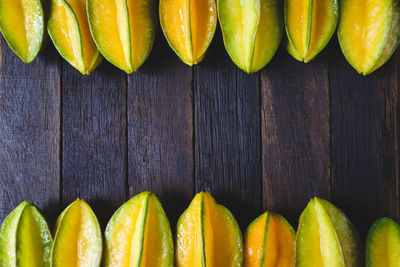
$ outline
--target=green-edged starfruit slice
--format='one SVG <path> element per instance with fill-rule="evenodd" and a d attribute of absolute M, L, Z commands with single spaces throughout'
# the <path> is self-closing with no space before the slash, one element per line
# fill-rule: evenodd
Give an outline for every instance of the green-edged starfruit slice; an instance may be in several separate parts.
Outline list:
<path fill-rule="evenodd" d="M 0 29 L 6 41 L 14 52 L 23 62 L 28 63 L 32 62 L 38 54 L 42 45 L 44 34 L 44 14 L 41 2 L 40 0 L 0 0 Z"/>
<path fill-rule="evenodd" d="M 160 22 L 164 34 L 170 46 L 180 58 L 183 62 L 191 66 L 202 61 L 213 38 L 216 29 L 217 21 L 217 13 L 215 0 L 160 0 L 159 9 Z"/>
<path fill-rule="evenodd" d="M 156 28 L 156 1 L 154 0 L 92 0 L 87 0 L 87 10 L 91 32 L 97 46 L 105 58 L 117 67 L 128 73 L 138 70 L 141 65 L 146 61 L 152 49 L 154 41 Z"/>
<path fill-rule="evenodd" d="M 383 65 L 392 55 L 398 46 L 400 38 L 400 8 L 398 0 L 342 0 L 340 3 L 340 19 L 338 29 L 338 38 L 342 51 L 350 65 L 359 73 L 366 75 L 371 73 Z"/>
<path fill-rule="evenodd" d="M 30 202 L 23 202 L 9 214 L 3 223 L 0 229 L 0 267 L 50 267 L 50 255 L 52 243 L 52 237 L 46 222 L 42 215 L 39 212 Z"/>
<path fill-rule="evenodd" d="M 281 0 L 218 0 L 218 14 L 224 41 L 225 48 L 233 61 L 239 68 L 248 73 L 253 73 L 258 71 L 268 64 L 276 52 L 281 42 L 283 30 L 283 21 L 281 17 Z"/>
<path fill-rule="evenodd" d="M 322 51 L 328 43 L 336 29 L 339 15 L 339 9 L 338 0 L 284 0 L 284 15 L 287 37 L 288 37 L 287 50 L 295 59 L 306 63 L 310 61 Z"/>
<path fill-rule="evenodd" d="M 295 257 L 295 266 L 301 267 L 305 266 L 310 267 L 358 267 L 363 265 L 363 258 L 361 241 L 357 232 L 352 224 L 343 212 L 329 202 L 325 200 L 316 197 L 311 199 L 306 208 L 300 216 L 299 225 L 296 238 Z"/>
<path fill-rule="evenodd" d="M 88 75 L 101 63 L 102 58 L 92 38 L 89 27 L 86 11 L 86 0 L 51 0 L 50 14 L 48 24 L 48 32 L 56 48 L 64 59 L 83 74 Z"/>
<path fill-rule="evenodd" d="M 107 226 L 105 234 L 105 243 L 104 266 L 123 267 L 127 266 L 148 267 L 172 267 L 174 264 L 174 251 L 172 234 L 170 228 L 169 222 L 159 201 L 155 195 L 149 192 L 144 192 L 137 195 L 121 206 L 112 217 Z"/>
<path fill-rule="evenodd" d="M 100 266 L 100 264 L 102 253 L 102 239 L 101 230 L 97 219 L 94 213 L 88 204 L 84 200 L 78 199 L 66 208 L 57 219 L 54 240 L 51 255 L 51 266 L 54 267 L 76 266 L 87 267 L 91 266 L 96 267 Z"/>
<path fill-rule="evenodd" d="M 241 231 L 234 217 L 228 209 L 221 205 L 217 204 L 212 196 L 206 192 L 201 192 L 196 195 L 187 209 L 181 216 L 177 225 L 177 233 L 175 255 L 175 262 L 177 267 L 201 266 L 236 267 L 242 266 L 243 262 L 243 248 Z"/>
<path fill-rule="evenodd" d="M 287 221 L 286 219 L 279 215 L 269 212 L 265 212 L 251 223 L 247 229 L 245 238 L 244 255 L 244 267 L 294 267 L 294 252 L 295 232 L 291 225 Z"/>
<path fill-rule="evenodd" d="M 383 266 L 388 267 L 396 267 L 400 266 L 400 226 L 395 222 L 391 219 L 387 218 L 381 218 L 374 223 L 369 232 L 366 243 L 366 267 L 379 267 Z"/>

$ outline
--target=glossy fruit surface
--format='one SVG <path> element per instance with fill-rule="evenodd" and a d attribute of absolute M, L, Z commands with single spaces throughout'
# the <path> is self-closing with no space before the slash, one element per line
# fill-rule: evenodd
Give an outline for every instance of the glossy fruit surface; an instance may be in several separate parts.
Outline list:
<path fill-rule="evenodd" d="M 0 229 L 0 267 L 50 267 L 50 254 L 52 243 L 52 237 L 46 222 L 42 216 L 34 206 L 28 202 L 23 202 L 9 214 L 3 223 Z"/>

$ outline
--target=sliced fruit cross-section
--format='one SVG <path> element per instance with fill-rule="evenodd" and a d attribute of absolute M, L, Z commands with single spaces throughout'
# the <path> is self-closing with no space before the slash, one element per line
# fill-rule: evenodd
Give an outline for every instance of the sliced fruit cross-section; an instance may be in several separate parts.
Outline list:
<path fill-rule="evenodd" d="M 40 0 L 0 0 L 0 29 L 6 41 L 14 52 L 23 62 L 28 63 L 32 62 L 38 54 L 41 48 L 44 35 L 44 15 L 42 5 Z"/>
<path fill-rule="evenodd" d="M 177 267 L 199 266 L 238 267 L 242 266 L 243 258 L 242 238 L 240 230 L 236 221 L 232 214 L 226 208 L 221 205 L 217 204 L 209 193 L 202 192 L 197 194 L 186 211 L 181 216 L 178 222 L 177 229 L 177 235 L 175 255 L 176 263 Z"/>
<path fill-rule="evenodd" d="M 272 58 L 278 49 L 282 37 L 283 25 L 281 15 L 281 7 L 280 0 L 218 0 L 218 14 L 223 36 L 225 46 L 228 53 L 235 64 L 247 73 L 251 73 L 256 72 L 263 68 Z"/>
<path fill-rule="evenodd" d="M 361 246 L 361 241 L 357 232 L 342 211 L 327 201 L 319 198 L 312 198 L 300 217 L 296 240 L 295 265 L 299 267 L 305 266 L 310 267 L 332 266 L 355 267 L 362 266 L 363 260 Z"/>
<path fill-rule="evenodd" d="M 5 220 L 0 230 L 0 267 L 46 267 L 50 266 L 50 254 L 52 243 L 52 237 L 46 222 L 42 216 L 34 206 L 27 202 L 23 202 L 18 207 L 13 210 Z"/>
<path fill-rule="evenodd" d="M 104 260 L 104 266 L 123 267 L 123 266 L 154 267 L 172 267 L 174 263 L 173 258 L 173 241 L 169 223 L 167 218 L 159 201 L 155 195 L 149 192 L 143 192 L 122 205 L 115 213 L 112 217 L 107 226 L 105 234 L 106 242 Z"/>
<path fill-rule="evenodd" d="M 72 267 L 84 266 L 87 267 L 91 266 L 96 267 L 100 265 L 102 250 L 102 239 L 100 227 L 97 218 L 88 204 L 84 200 L 77 199 L 64 210 L 58 218 L 56 223 L 55 236 L 51 254 L 51 267 L 63 267 L 67 266 Z"/>
<path fill-rule="evenodd" d="M 63 58 L 83 74 L 89 74 L 101 63 L 102 58 L 94 42 L 90 33 L 86 12 L 86 0 L 51 0 L 51 10 L 48 25 L 48 32 L 55 46 Z"/>
<path fill-rule="evenodd" d="M 397 223 L 392 220 L 388 218 L 381 218 L 374 223 L 369 232 L 366 244 L 366 267 L 378 267 L 382 266 L 389 267 L 396 267 L 400 266 L 400 227 Z"/>
<path fill-rule="evenodd" d="M 148 57 L 153 46 L 156 27 L 156 4 L 155 0 L 128 0 L 87 0 L 87 10 L 91 32 L 98 48 L 106 59 L 114 65 L 128 73 L 138 70 Z"/>
<path fill-rule="evenodd" d="M 327 44 L 335 31 L 338 22 L 339 12 L 338 0 L 284 0 L 284 14 L 286 29 L 288 40 L 287 49 L 290 54 L 299 61 L 308 62 L 312 60 Z"/>
<path fill-rule="evenodd" d="M 282 216 L 268 212 L 266 212 L 253 221 L 249 226 L 247 230 L 245 239 L 244 266 L 247 267 L 294 267 L 294 249 L 295 233 L 292 227 Z"/>
<path fill-rule="evenodd" d="M 216 6 L 214 0 L 160 0 L 159 13 L 161 26 L 167 40 L 171 47 L 183 62 L 191 66 L 201 62 L 211 42 L 215 32 L 217 23 L 217 15 Z"/>
<path fill-rule="evenodd" d="M 398 0 L 342 0 L 340 3 L 340 9 L 341 15 L 338 30 L 338 37 L 341 48 L 348 62 L 360 73 L 366 75 L 371 73 L 383 65 L 392 55 L 398 46 L 400 39 L 400 8 Z"/>

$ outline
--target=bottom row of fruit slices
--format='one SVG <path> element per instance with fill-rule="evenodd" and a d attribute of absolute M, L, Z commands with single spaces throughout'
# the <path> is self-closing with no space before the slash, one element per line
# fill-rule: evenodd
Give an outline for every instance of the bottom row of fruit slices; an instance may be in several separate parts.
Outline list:
<path fill-rule="evenodd" d="M 99 266 L 102 260 L 104 266 L 205 266 L 280 266 L 362 266 L 364 262 L 363 250 L 359 235 L 344 213 L 328 201 L 318 198 L 312 198 L 300 218 L 297 234 L 285 219 L 277 214 L 266 212 L 252 222 L 246 232 L 244 247 L 239 226 L 230 211 L 217 203 L 209 193 L 202 192 L 196 195 L 191 204 L 178 221 L 175 252 L 169 222 L 157 197 L 153 193 L 145 192 L 134 197 L 119 208 L 106 226 L 104 252 L 100 226 L 94 213 L 87 203 L 79 199 L 70 204 L 61 214 L 56 222 L 54 241 L 44 218 L 32 204 L 24 202 L 14 209 L 5 220 L 0 230 L 0 266 Z M 365 261 L 367 266 L 400 266 L 400 226 L 391 219 L 382 218 L 373 225 L 368 236 Z"/>

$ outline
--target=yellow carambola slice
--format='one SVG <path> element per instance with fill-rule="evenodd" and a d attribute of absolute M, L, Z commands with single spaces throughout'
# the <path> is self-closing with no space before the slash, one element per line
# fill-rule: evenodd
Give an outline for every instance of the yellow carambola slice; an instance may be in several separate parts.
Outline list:
<path fill-rule="evenodd" d="M 138 70 L 148 57 L 153 46 L 156 27 L 156 0 L 87 0 L 87 10 L 91 32 L 97 46 L 105 58 L 114 65 L 128 73 Z"/>
<path fill-rule="evenodd" d="M 339 14 L 338 0 L 284 0 L 284 14 L 286 29 L 288 40 L 287 49 L 290 54 L 299 61 L 308 62 L 312 60 L 327 45 L 333 34 L 337 25 Z"/>
<path fill-rule="evenodd" d="M 121 266 L 156 267 L 172 267 L 174 262 L 173 259 L 173 241 L 169 223 L 160 203 L 156 196 L 149 192 L 143 192 L 122 205 L 115 213 L 112 217 L 107 226 L 105 234 L 105 243 L 104 266 L 123 267 Z"/>
<path fill-rule="evenodd" d="M 245 240 L 244 266 L 249 267 L 294 267 L 294 250 L 295 232 L 291 225 L 280 215 L 269 212 L 265 212 L 251 223 L 247 229 Z"/>
<path fill-rule="evenodd" d="M 379 267 L 383 266 L 388 267 L 396 267 L 400 266 L 400 227 L 397 223 L 392 220 L 388 218 L 381 218 L 374 223 L 369 232 L 368 237 L 366 243 L 366 267 Z"/>
<path fill-rule="evenodd" d="M 319 267 L 323 266 L 326 267 L 330 266 L 341 267 L 361 267 L 363 263 L 361 246 L 361 241 L 357 232 L 351 223 L 343 213 L 336 207 L 327 201 L 319 198 L 312 198 L 309 203 L 301 215 L 296 238 L 295 265 L 301 267 Z"/>
<path fill-rule="evenodd" d="M 216 29 L 217 21 L 217 9 L 214 0 L 160 0 L 159 13 L 161 26 L 164 34 L 170 46 L 180 58 L 183 62 L 191 66 L 200 63 L 203 59 L 208 48 L 213 38 Z"/>
<path fill-rule="evenodd" d="M 36 57 L 41 49 L 44 33 L 44 15 L 42 5 L 40 0 L 0 0 L 0 29 L 6 41 L 14 52 L 23 62 L 28 63 L 32 62 Z"/>
<path fill-rule="evenodd" d="M 281 7 L 280 0 L 218 0 L 218 15 L 223 35 L 225 47 L 228 53 L 235 64 L 244 71 L 248 73 L 253 73 L 258 71 L 264 67 L 272 58 L 276 52 L 281 41 L 283 30 L 283 22 L 281 16 Z"/>
<path fill-rule="evenodd" d="M 48 32 L 55 46 L 63 58 L 83 74 L 89 75 L 101 62 L 102 58 L 94 42 L 90 33 L 86 12 L 86 0 L 51 0 L 51 10 L 48 25 Z"/>
<path fill-rule="evenodd" d="M 371 73 L 383 65 L 389 59 L 396 49 L 399 43 L 400 31 L 400 9 L 398 0 L 344 0 L 340 2 L 340 11 L 341 13 L 338 30 L 338 37 L 341 48 L 348 62 L 360 73 L 366 75 Z"/>
<path fill-rule="evenodd" d="M 3 223 L 0 229 L 0 267 L 46 267 L 50 266 L 50 254 L 52 243 L 52 238 L 46 222 L 42 216 L 34 206 L 28 202 L 23 202 L 9 214 Z"/>
<path fill-rule="evenodd" d="M 236 267 L 242 266 L 243 262 L 243 251 L 242 236 L 237 223 L 231 212 L 221 205 L 217 204 L 209 193 L 201 192 L 195 196 L 188 208 L 181 216 L 178 222 L 175 255 L 175 262 L 177 267 L 201 266 Z"/>
<path fill-rule="evenodd" d="M 100 266 L 100 264 L 102 253 L 102 237 L 100 227 L 97 218 L 88 204 L 84 201 L 80 199 L 77 199 L 64 210 L 58 218 L 57 220 L 55 232 L 56 232 L 51 253 L 51 267 L 80 266 L 84 267 L 93 266 Z"/>

